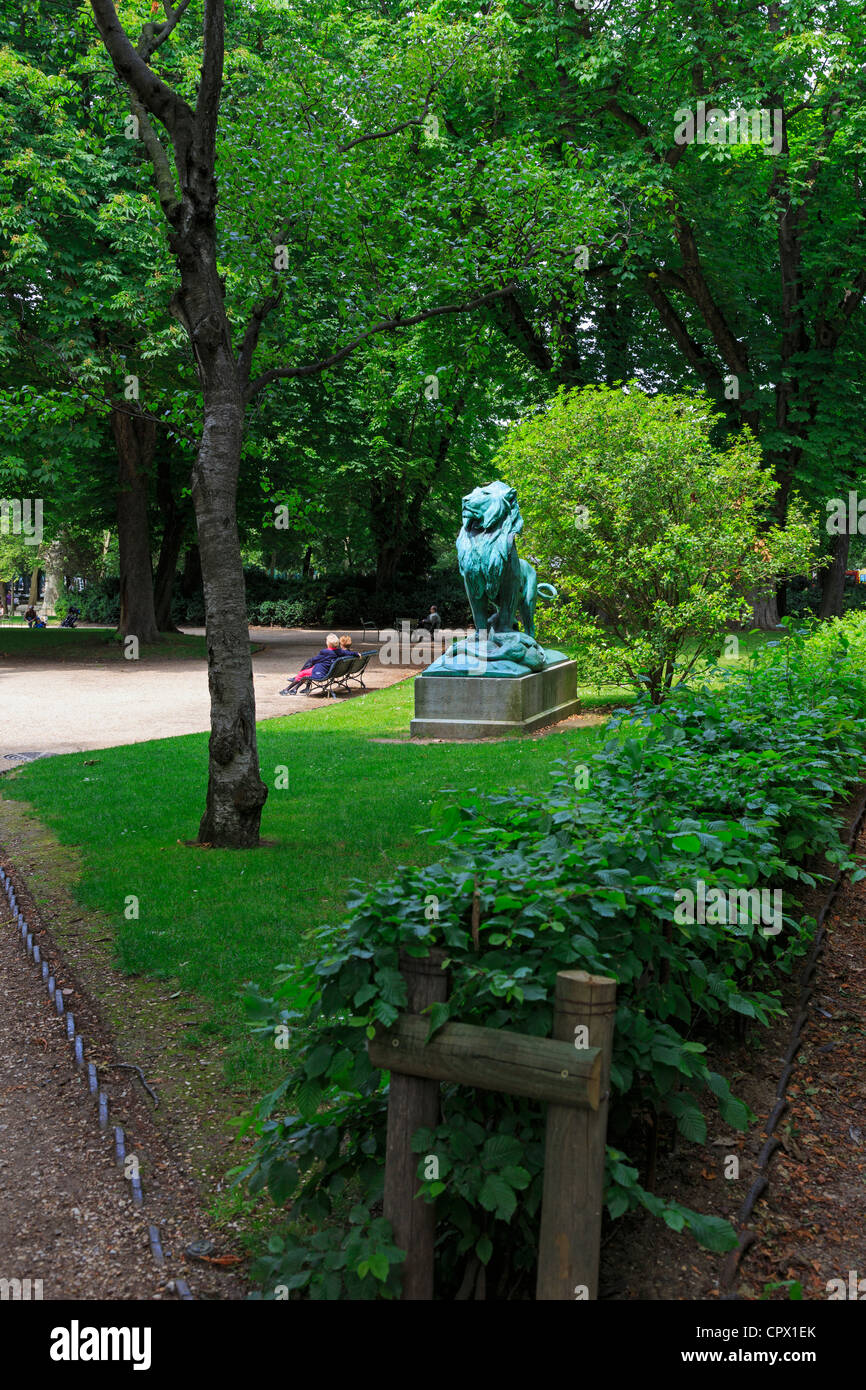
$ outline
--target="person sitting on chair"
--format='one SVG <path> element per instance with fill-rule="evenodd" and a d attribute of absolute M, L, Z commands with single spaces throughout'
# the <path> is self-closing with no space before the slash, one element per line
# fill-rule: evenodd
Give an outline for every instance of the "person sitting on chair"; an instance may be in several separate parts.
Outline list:
<path fill-rule="evenodd" d="M 290 682 L 287 688 L 279 693 L 286 695 L 292 695 L 297 693 L 300 685 L 311 679 L 323 680 L 333 665 L 343 654 L 338 637 L 332 633 L 327 636 L 325 647 L 320 650 Z"/>
<path fill-rule="evenodd" d="M 351 658 L 360 656 L 360 653 L 355 651 L 352 647 L 352 638 L 348 635 L 343 635 L 339 638 L 341 650 L 340 657 Z"/>
<path fill-rule="evenodd" d="M 435 605 L 431 606 L 429 614 L 424 618 L 419 621 L 419 627 L 428 630 L 432 635 L 441 625 L 441 619 Z"/>

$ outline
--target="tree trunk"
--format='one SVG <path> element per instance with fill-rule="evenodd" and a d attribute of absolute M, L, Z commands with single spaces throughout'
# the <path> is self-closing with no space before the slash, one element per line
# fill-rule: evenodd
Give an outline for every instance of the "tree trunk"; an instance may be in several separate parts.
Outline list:
<path fill-rule="evenodd" d="M 31 573 L 29 597 L 29 602 L 30 606 L 34 606 L 38 602 L 39 590 L 39 578 L 40 570 L 37 566 Z"/>
<path fill-rule="evenodd" d="M 160 632 L 174 632 L 178 630 L 171 619 L 171 610 L 177 566 L 186 527 L 186 518 L 179 512 L 167 525 L 163 533 L 154 583 L 154 607 L 157 626 Z"/>
<path fill-rule="evenodd" d="M 847 531 L 834 535 L 831 548 L 832 562 L 822 571 L 821 586 L 821 597 L 819 613 L 820 618 L 825 619 L 842 616 L 844 588 L 850 541 L 850 536 Z"/>
<path fill-rule="evenodd" d="M 620 382 L 626 382 L 634 377 L 634 366 L 631 354 L 633 309 L 633 303 L 625 296 L 619 297 L 611 284 L 606 281 L 602 287 L 599 314 L 599 337 L 603 354 L 605 381 L 609 388 Z"/>
<path fill-rule="evenodd" d="M 184 598 L 188 599 L 202 587 L 202 575 L 200 553 L 198 544 L 192 544 L 187 547 L 184 562 L 184 567 L 181 585 L 181 590 Z"/>
<path fill-rule="evenodd" d="M 122 636 L 135 635 L 141 643 L 154 643 L 160 640 L 154 607 L 153 576 L 147 508 L 147 474 L 152 461 L 156 439 L 156 422 L 125 410 L 113 409 L 111 420 L 118 458 L 118 484 L 117 507 L 120 584 L 120 609 L 119 630 Z"/>
<path fill-rule="evenodd" d="M 312 547 L 308 546 L 306 549 L 302 564 L 302 575 L 304 579 L 309 578 L 312 567 Z"/>
<path fill-rule="evenodd" d="M 387 595 L 394 591 L 398 567 L 404 551 L 404 543 L 396 536 L 378 544 L 377 553 L 375 591 L 377 596 Z"/>
<path fill-rule="evenodd" d="M 111 541 L 111 531 L 107 528 L 103 534 L 103 544 L 101 558 L 97 577 L 101 580 L 104 576 L 105 568 Z"/>
<path fill-rule="evenodd" d="M 178 561 L 187 527 L 188 515 L 187 508 L 177 503 L 171 485 L 171 470 L 170 459 L 165 451 L 160 451 L 157 469 L 157 482 L 156 489 L 157 501 L 163 520 L 163 531 L 154 582 L 154 606 L 157 625 L 160 632 L 173 632 L 177 630 L 171 618 L 171 607 Z"/>
<path fill-rule="evenodd" d="M 63 538 L 61 532 L 50 545 L 45 556 L 45 580 L 42 609 L 42 616 L 46 618 L 54 615 L 56 603 L 64 589 L 63 576 Z"/>
<path fill-rule="evenodd" d="M 762 630 L 772 630 L 779 626 L 779 615 L 775 587 L 766 590 L 756 591 L 747 597 L 752 606 L 752 615 L 748 625 L 752 628 L 756 627 Z"/>
<path fill-rule="evenodd" d="M 242 561 L 236 514 L 236 495 L 241 452 L 243 407 L 229 344 L 207 374 L 217 379 L 216 387 L 204 386 L 205 425 L 193 476 L 193 493 L 203 576 L 211 715 L 207 800 L 199 831 L 199 841 L 223 847 L 243 848 L 258 845 L 261 813 L 268 791 L 259 774 L 255 716 L 255 703 Z"/>
<path fill-rule="evenodd" d="M 394 591 L 397 572 L 407 543 L 405 519 L 405 491 L 392 479 L 386 489 L 378 480 L 372 480 L 370 488 L 370 527 L 376 551 L 376 570 L 375 593 L 378 600 Z"/>
<path fill-rule="evenodd" d="M 197 367 L 202 397 L 202 432 L 192 476 L 192 491 L 202 568 L 211 713 L 207 799 L 198 839 L 216 847 L 252 847 L 258 844 L 261 810 L 268 793 L 259 773 L 255 719 L 255 702 L 236 502 L 241 455 L 244 407 L 252 360 L 262 323 L 279 298 L 270 296 L 252 315 L 237 356 L 225 307 L 225 282 L 218 269 L 216 239 L 216 137 L 223 72 L 225 29 L 224 0 L 209 0 L 203 11 L 203 58 L 195 111 L 154 75 L 141 72 L 156 47 L 158 26 L 146 26 L 136 52 L 108 0 L 90 0 L 96 22 L 119 77 L 130 86 L 134 98 L 169 131 L 173 146 L 176 181 L 165 149 L 149 121 L 140 126 L 168 226 L 168 243 L 180 274 L 180 287 L 171 298 L 170 309 L 185 327 Z M 170 9 L 168 23 L 173 27 L 179 15 Z M 152 583 L 147 587 L 153 612 Z"/>

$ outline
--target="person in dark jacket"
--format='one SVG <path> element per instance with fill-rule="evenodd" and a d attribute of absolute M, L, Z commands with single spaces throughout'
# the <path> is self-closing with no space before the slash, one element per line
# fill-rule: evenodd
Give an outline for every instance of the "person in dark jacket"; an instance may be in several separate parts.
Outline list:
<path fill-rule="evenodd" d="M 441 626 L 441 619 L 439 614 L 435 605 L 432 605 L 428 616 L 420 620 L 418 625 L 420 629 L 425 629 L 432 634 L 436 632 Z"/>
<path fill-rule="evenodd" d="M 340 659 L 344 654 L 340 646 L 339 638 L 334 634 L 329 634 L 326 640 L 326 646 L 320 650 L 290 682 L 287 688 L 279 693 L 286 695 L 296 694 L 300 685 L 306 680 L 313 679 L 320 680 L 324 678 L 336 660 Z"/>
<path fill-rule="evenodd" d="M 341 635 L 339 639 L 341 649 L 340 656 L 346 658 L 354 658 L 361 655 L 357 652 L 352 648 L 352 638 L 348 635 Z"/>

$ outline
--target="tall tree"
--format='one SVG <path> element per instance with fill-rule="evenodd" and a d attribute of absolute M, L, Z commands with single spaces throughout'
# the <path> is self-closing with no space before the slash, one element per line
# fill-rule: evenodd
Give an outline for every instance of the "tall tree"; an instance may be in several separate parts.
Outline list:
<path fill-rule="evenodd" d="M 192 375 L 181 328 L 170 319 L 160 278 L 172 273 L 170 258 L 154 232 L 152 195 L 134 146 L 116 122 L 104 118 L 110 91 L 93 100 L 94 35 L 55 30 L 52 9 L 39 5 L 43 28 L 21 47 L 38 48 L 39 66 L 8 49 L 0 49 L 0 114 L 6 134 L 0 162 L 0 187 L 6 207 L 0 230 L 0 354 L 4 362 L 3 403 L 7 443 L 13 441 L 28 460 L 33 485 L 47 472 L 68 521 L 77 517 L 112 524 L 118 536 L 122 601 L 120 631 L 150 642 L 158 637 L 150 519 L 156 471 L 162 476 L 172 459 L 175 476 L 184 466 L 172 430 L 181 428 Z M 170 489 L 160 482 L 155 495 L 163 519 L 159 579 L 161 612 L 177 558 L 176 520 L 169 504 L 182 485 L 169 471 Z M 58 71 L 63 56 L 70 70 Z"/>
<path fill-rule="evenodd" d="M 611 380 L 610 305 L 620 327 L 629 318 L 629 357 L 621 366 L 658 390 L 698 384 L 725 409 L 732 430 L 747 425 L 758 438 L 777 485 L 770 521 L 783 519 L 795 483 L 812 502 L 839 495 L 863 477 L 866 416 L 859 385 L 866 355 L 866 190 L 862 170 L 862 132 L 866 109 L 862 72 L 866 48 L 863 1 L 672 0 L 663 7 L 641 0 L 626 7 L 514 2 L 516 63 L 509 83 L 487 112 L 487 128 L 504 111 L 513 129 L 533 123 L 547 157 L 556 168 L 578 163 L 595 172 L 617 214 L 616 234 L 588 249 L 587 270 L 559 295 L 538 295 L 524 287 L 502 309 L 503 329 L 554 382 Z M 837 611 L 836 566 L 826 570 L 827 611 Z M 762 613 L 767 625 L 778 620 L 773 600 Z"/>
<path fill-rule="evenodd" d="M 201 392 L 201 430 L 192 484 L 206 604 L 211 720 L 207 801 L 198 836 L 214 846 L 255 846 L 267 791 L 258 769 L 254 701 L 237 518 L 237 495 L 246 408 L 269 384 L 334 368 L 373 335 L 412 327 L 428 318 L 472 311 L 511 291 L 515 275 L 541 260 L 573 194 L 504 143 L 494 157 L 486 147 L 482 179 L 475 160 L 440 161 L 407 181 L 401 159 L 413 153 L 422 164 L 421 132 L 437 138 L 432 106 L 470 78 L 475 53 L 485 73 L 498 43 L 491 19 L 476 26 L 422 22 L 410 45 L 398 40 L 413 28 L 413 16 L 377 14 L 364 60 L 373 54 L 375 84 L 359 65 L 351 11 L 296 14 L 281 6 L 269 17 L 293 28 L 290 46 L 283 31 L 279 40 L 287 59 L 282 91 L 273 66 L 271 100 L 286 100 L 292 113 L 266 132 L 272 147 L 257 159 L 263 137 L 260 109 L 229 131 L 224 147 L 226 171 L 242 166 L 247 179 L 228 180 L 239 212 L 223 241 L 217 219 L 217 150 L 226 54 L 225 0 L 204 0 L 202 53 L 194 96 L 155 70 L 159 55 L 190 5 L 164 5 L 166 20 L 145 25 L 135 46 L 120 23 L 112 0 L 90 0 L 99 33 L 128 97 L 154 176 L 179 281 L 170 306 L 189 336 Z M 330 224 L 346 243 L 345 223 L 353 230 L 342 264 L 349 273 L 329 325 L 338 342 L 312 360 L 289 361 L 269 343 L 268 360 L 255 375 L 252 367 L 268 319 L 292 304 L 290 347 L 302 353 L 321 336 L 317 297 L 304 298 L 304 274 L 334 276 L 340 257 L 325 238 Z M 221 268 L 233 238 L 240 262 L 270 264 L 264 292 L 254 298 L 249 275 L 231 307 L 232 276 Z M 472 223 L 495 210 L 498 236 L 479 257 Z M 250 169 L 278 160 L 282 178 L 250 191 Z M 397 238 L 402 239 L 403 273 L 389 284 L 386 278 Z M 470 209 L 456 218 L 459 244 L 441 242 L 453 208 Z M 259 40 L 269 7 L 261 5 L 249 36 Z M 298 187 L 285 178 L 288 152 L 274 138 L 285 135 Z M 530 207 L 514 206 L 514 181 L 519 177 Z M 289 246 L 301 249 L 309 265 L 289 263 Z M 258 219 L 246 233 L 243 215 L 251 206 Z M 406 213 L 414 219 L 413 239 L 406 248 Z M 289 235 L 300 223 L 304 236 Z"/>

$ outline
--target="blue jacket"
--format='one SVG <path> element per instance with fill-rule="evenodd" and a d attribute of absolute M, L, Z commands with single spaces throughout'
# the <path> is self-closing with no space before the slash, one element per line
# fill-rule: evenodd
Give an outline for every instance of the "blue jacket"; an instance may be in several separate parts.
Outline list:
<path fill-rule="evenodd" d="M 334 650 L 325 646 L 312 660 L 312 671 L 313 679 L 322 680 L 328 673 L 335 661 L 340 659 L 343 654 L 340 650 Z"/>

